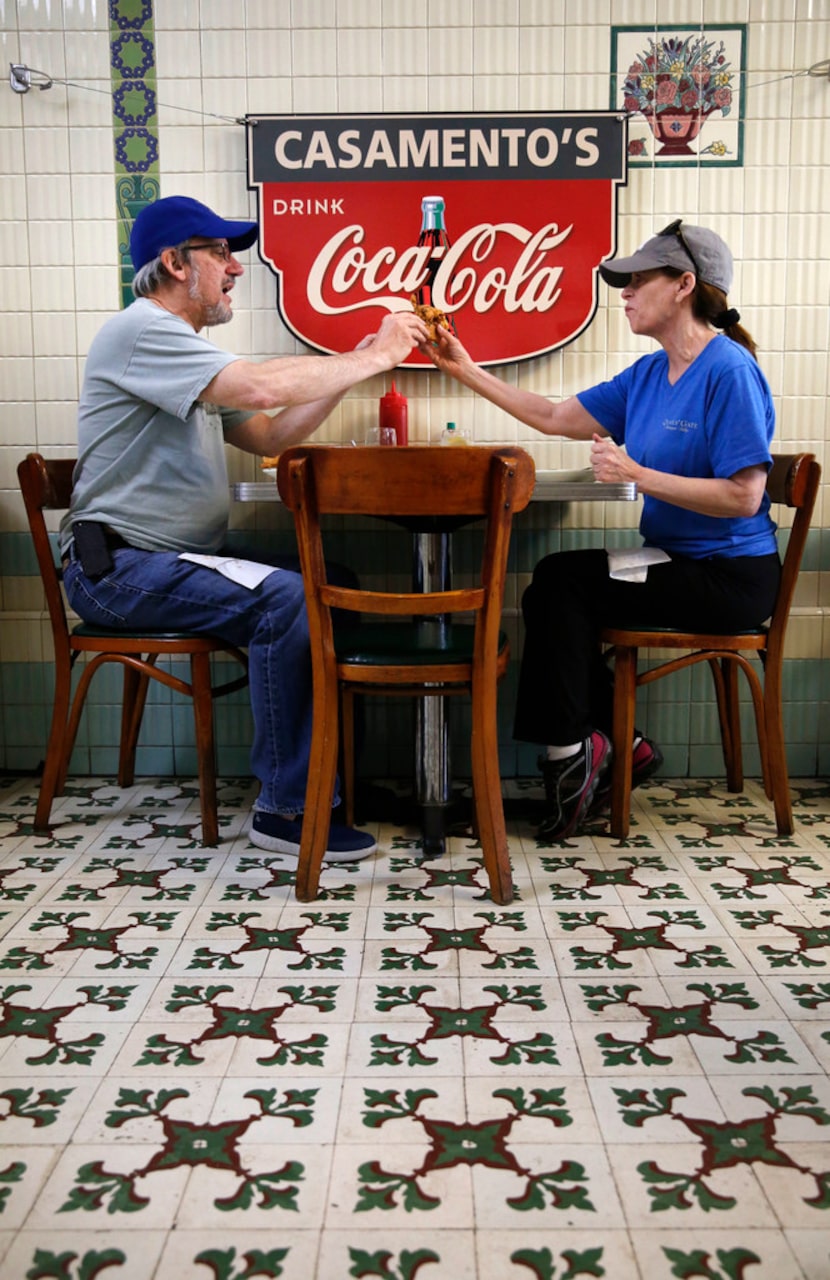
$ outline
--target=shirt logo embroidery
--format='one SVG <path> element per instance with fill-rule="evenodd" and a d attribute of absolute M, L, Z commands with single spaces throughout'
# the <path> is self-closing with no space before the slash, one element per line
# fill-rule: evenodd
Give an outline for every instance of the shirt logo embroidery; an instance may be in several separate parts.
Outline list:
<path fill-rule="evenodd" d="M 681 419 L 665 419 L 663 424 L 665 429 L 671 431 L 677 431 L 682 433 L 686 433 L 697 430 L 699 426 L 697 422 Z"/>

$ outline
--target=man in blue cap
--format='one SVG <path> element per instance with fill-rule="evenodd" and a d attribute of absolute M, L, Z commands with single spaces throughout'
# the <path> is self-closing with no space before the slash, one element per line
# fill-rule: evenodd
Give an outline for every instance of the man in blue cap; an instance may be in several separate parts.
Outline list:
<path fill-rule="evenodd" d="M 272 456 L 311 435 L 352 385 L 396 367 L 428 335 L 414 311 L 390 314 L 356 350 L 339 355 L 286 357 L 254 362 L 221 350 L 201 330 L 232 319 L 232 290 L 244 269 L 236 255 L 256 242 L 257 223 L 222 219 L 194 198 L 173 195 L 145 207 L 135 220 L 130 241 L 136 301 L 104 324 L 89 348 L 79 406 L 79 441 L 71 507 L 60 529 L 66 595 L 78 616 L 91 623 L 135 631 L 187 629 L 215 634 L 248 650 L 253 729 L 252 770 L 260 784 L 249 838 L 261 848 L 297 857 L 311 734 L 311 679 L 303 585 L 299 573 L 279 568 L 253 590 L 181 555 L 187 553 L 213 554 L 222 550 L 228 529 L 229 495 L 225 443 L 257 456 Z M 376 841 L 367 833 L 331 824 L 326 860 L 352 862 L 373 853 Z"/>

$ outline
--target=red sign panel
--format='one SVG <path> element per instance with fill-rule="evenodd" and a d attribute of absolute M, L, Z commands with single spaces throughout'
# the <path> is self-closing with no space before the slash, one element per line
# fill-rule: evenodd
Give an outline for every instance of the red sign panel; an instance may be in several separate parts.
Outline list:
<path fill-rule="evenodd" d="M 431 277 L 433 302 L 448 313 L 469 352 L 484 366 L 516 361 L 550 352 L 570 342 L 588 325 L 596 309 L 597 264 L 615 251 L 616 189 L 625 182 L 625 123 L 616 112 L 456 116 L 262 117 L 248 121 L 249 187 L 259 190 L 260 254 L 278 276 L 277 304 L 284 322 L 305 344 L 322 352 L 347 351 L 376 329 L 386 313 L 411 307 L 411 295 Z M 422 198 L 432 195 L 444 198 L 445 245 L 419 245 Z M 406 362 L 407 367 L 434 367 L 415 350 Z"/>

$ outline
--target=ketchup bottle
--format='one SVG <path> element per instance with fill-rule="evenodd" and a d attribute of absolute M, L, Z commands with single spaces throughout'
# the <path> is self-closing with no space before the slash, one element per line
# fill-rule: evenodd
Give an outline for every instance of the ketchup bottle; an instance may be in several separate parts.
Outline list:
<path fill-rule="evenodd" d="M 405 396 L 398 392 L 392 380 L 391 389 L 379 400 L 379 424 L 380 428 L 390 427 L 394 429 L 398 446 L 404 446 L 408 444 L 408 402 Z"/>

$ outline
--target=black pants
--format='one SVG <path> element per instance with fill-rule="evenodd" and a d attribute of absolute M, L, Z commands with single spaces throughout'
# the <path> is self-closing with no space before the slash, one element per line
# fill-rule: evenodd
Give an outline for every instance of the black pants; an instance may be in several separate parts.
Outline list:
<path fill-rule="evenodd" d="M 601 654 L 598 637 L 602 626 L 665 627 L 726 634 L 759 626 L 772 614 L 781 569 L 777 554 L 754 557 L 699 559 L 674 558 L 669 562 L 650 566 L 644 584 L 610 579 L 605 549 L 556 553 L 540 561 L 522 601 L 526 635 L 520 673 L 514 732 L 516 740 L 563 746 L 585 739 L 595 727 L 610 734 L 612 718 L 613 676 Z"/>

